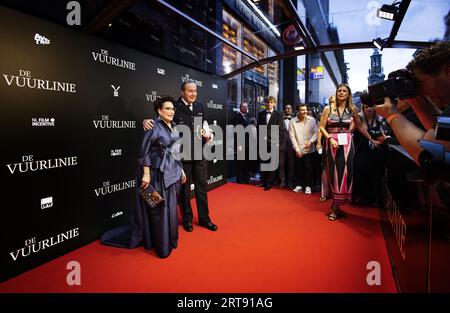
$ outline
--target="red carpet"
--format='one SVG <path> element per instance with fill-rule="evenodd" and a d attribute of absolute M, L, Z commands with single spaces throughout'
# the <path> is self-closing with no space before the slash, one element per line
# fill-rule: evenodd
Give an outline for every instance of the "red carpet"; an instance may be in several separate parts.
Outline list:
<path fill-rule="evenodd" d="M 218 232 L 211 232 L 197 225 L 195 220 L 193 233 L 186 233 L 180 225 L 179 245 L 167 259 L 159 259 L 152 251 L 148 252 L 141 248 L 130 250 L 104 246 L 97 241 L 3 283 L 0 287 L 0 292 L 172 292 L 179 293 L 202 292 L 373 292 L 397 292 L 380 224 L 378 209 L 343 206 L 348 217 L 331 223 L 326 216 L 331 201 L 320 203 L 318 194 L 309 195 L 297 194 L 288 190 L 273 189 L 266 192 L 254 186 L 231 183 L 208 193 L 212 220 L 219 226 Z M 67 286 L 66 281 L 66 264 L 73 259 L 81 264 L 81 286 Z M 365 282 L 368 271 L 365 266 L 371 261 L 378 261 L 381 266 L 381 286 L 370 286 Z"/>

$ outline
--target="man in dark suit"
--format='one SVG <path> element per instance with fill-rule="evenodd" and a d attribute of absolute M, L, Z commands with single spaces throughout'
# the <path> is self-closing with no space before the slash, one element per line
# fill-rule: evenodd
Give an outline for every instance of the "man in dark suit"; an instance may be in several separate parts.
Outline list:
<path fill-rule="evenodd" d="M 278 175 L 280 179 L 280 188 L 286 188 L 286 182 L 289 189 L 294 189 L 295 169 L 295 160 L 296 156 L 294 148 L 289 136 L 289 123 L 292 118 L 292 107 L 289 103 L 284 106 L 284 112 L 283 117 L 284 123 L 283 127 L 284 137 L 284 145 L 285 149 L 280 149 L 279 166 L 279 171 Z M 286 178 L 286 171 L 287 173 L 287 181 Z"/>
<path fill-rule="evenodd" d="M 210 221 L 207 194 L 207 160 L 202 156 L 201 160 L 195 160 L 193 151 L 192 150 L 190 160 L 182 159 L 183 168 L 187 178 L 186 183 L 182 185 L 180 193 L 180 204 L 183 227 L 185 231 L 189 232 L 193 231 L 193 214 L 190 202 L 190 186 L 192 182 L 195 184 L 195 194 L 197 206 L 199 225 L 213 231 L 217 231 L 217 226 Z M 198 135 L 202 137 L 203 142 L 208 142 L 211 138 L 211 133 L 205 117 L 203 105 L 196 101 L 197 97 L 197 85 L 193 82 L 184 82 L 181 86 L 181 96 L 178 100 L 174 102 L 175 114 L 173 121 L 178 125 L 184 125 L 190 127 L 191 131 L 191 148 L 195 147 L 194 142 Z M 203 119 L 203 127 L 199 133 L 194 127 L 194 117 L 199 117 Z M 144 128 L 148 129 L 147 125 L 144 120 Z"/>
<path fill-rule="evenodd" d="M 266 99 L 266 110 L 259 112 L 258 117 L 258 131 L 260 131 L 260 126 L 267 125 L 267 140 L 262 141 L 268 146 L 264 147 L 260 147 L 260 149 L 266 149 L 266 151 L 272 154 L 271 147 L 273 140 L 271 133 L 273 126 L 278 126 L 278 131 L 276 132 L 278 141 L 276 148 L 277 149 L 276 153 L 279 153 L 279 150 L 284 150 L 286 143 L 284 139 L 285 134 L 283 130 L 284 122 L 282 114 L 274 109 L 275 108 L 276 100 L 273 96 L 268 96 Z M 276 171 L 262 171 L 262 182 L 258 186 L 263 186 L 265 191 L 271 189 Z M 261 163 L 269 163 L 271 159 L 264 161 L 261 160 Z"/>
<path fill-rule="evenodd" d="M 247 133 L 245 133 L 245 145 L 240 145 L 237 142 L 237 135 L 235 139 L 236 145 L 236 152 L 244 151 L 245 155 L 245 160 L 236 160 L 236 168 L 237 172 L 236 175 L 236 179 L 237 183 L 248 183 L 249 175 L 249 137 Z M 250 118 L 248 114 L 248 103 L 242 102 L 240 105 L 240 110 L 234 118 L 233 123 L 234 126 L 241 125 L 245 128 L 249 125 L 249 120 Z"/>

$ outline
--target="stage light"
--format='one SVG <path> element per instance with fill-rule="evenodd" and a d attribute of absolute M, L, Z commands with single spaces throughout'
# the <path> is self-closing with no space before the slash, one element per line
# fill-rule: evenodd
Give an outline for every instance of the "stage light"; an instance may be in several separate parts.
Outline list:
<path fill-rule="evenodd" d="M 374 46 L 380 50 L 380 51 L 384 49 L 383 48 L 386 46 L 387 40 L 388 39 L 382 39 L 378 37 L 379 38 L 374 39 L 373 42 Z"/>
<path fill-rule="evenodd" d="M 377 16 L 380 18 L 388 20 L 395 20 L 396 17 L 398 12 L 398 8 L 395 3 L 391 5 L 382 5 L 382 7 L 378 9 L 377 10 Z"/>

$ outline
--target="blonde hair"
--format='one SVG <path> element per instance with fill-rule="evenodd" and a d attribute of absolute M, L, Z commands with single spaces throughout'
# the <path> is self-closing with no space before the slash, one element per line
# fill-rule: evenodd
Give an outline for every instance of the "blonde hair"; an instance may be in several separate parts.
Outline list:
<path fill-rule="evenodd" d="M 267 96 L 266 101 L 267 104 L 269 101 L 273 101 L 275 104 L 277 102 L 275 98 L 276 97 L 271 96 Z"/>

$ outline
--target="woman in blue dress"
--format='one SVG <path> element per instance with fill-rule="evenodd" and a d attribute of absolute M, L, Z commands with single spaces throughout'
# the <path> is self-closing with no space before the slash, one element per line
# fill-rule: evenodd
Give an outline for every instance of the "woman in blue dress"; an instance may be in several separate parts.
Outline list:
<path fill-rule="evenodd" d="M 137 175 L 138 187 L 149 191 L 155 189 L 166 201 L 154 208 L 149 207 L 140 196 L 137 188 L 136 194 L 136 206 L 131 215 L 131 222 L 128 226 L 108 231 L 101 238 L 102 243 L 118 247 L 133 248 L 143 245 L 145 249 L 154 249 L 159 257 L 164 258 L 169 256 L 172 250 L 177 247 L 178 237 L 177 198 L 182 183 L 187 180 L 182 168 L 179 146 L 177 142 L 180 137 L 174 126 L 173 118 L 176 110 L 173 105 L 173 97 L 161 97 L 154 102 L 154 108 L 159 117 L 155 123 L 155 127 L 145 132 L 142 142 L 140 164 Z"/>

